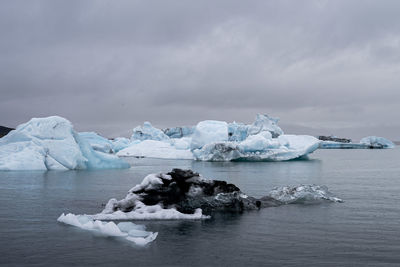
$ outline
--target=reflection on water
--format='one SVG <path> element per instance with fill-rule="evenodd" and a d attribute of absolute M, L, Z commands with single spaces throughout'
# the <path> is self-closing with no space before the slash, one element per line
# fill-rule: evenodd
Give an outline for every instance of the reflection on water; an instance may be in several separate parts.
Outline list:
<path fill-rule="evenodd" d="M 134 264 L 138 266 L 259 266 L 263 265 L 328 266 L 374 266 L 391 263 L 395 266 L 400 260 L 400 241 L 397 237 L 400 227 L 400 208 L 397 204 L 400 199 L 399 164 L 400 149 L 386 150 L 317 151 L 309 161 L 271 162 L 228 162 L 224 163 L 175 160 L 129 159 L 134 167 L 127 170 L 88 171 L 0 172 L 0 265 L 22 265 L 28 263 L 51 266 L 76 264 L 104 266 Z M 126 242 L 111 238 L 101 238 L 90 233 L 57 223 L 56 219 L 63 212 L 92 214 L 102 210 L 101 205 L 113 197 L 120 199 L 124 197 L 128 190 L 150 173 L 170 170 L 175 167 L 193 169 L 208 178 L 226 180 L 239 186 L 244 192 L 257 197 L 263 196 L 273 187 L 286 185 L 311 184 L 327 185 L 334 194 L 344 199 L 346 203 L 304 206 L 292 205 L 241 213 L 215 213 L 211 219 L 200 221 L 151 221 L 139 222 L 146 225 L 149 231 L 159 231 L 158 239 L 145 249 L 139 249 Z"/>

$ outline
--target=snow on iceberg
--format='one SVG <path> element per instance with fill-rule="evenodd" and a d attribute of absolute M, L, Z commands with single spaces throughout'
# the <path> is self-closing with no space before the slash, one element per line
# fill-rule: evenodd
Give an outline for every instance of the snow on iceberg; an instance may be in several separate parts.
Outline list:
<path fill-rule="evenodd" d="M 395 146 L 395 144 L 389 140 L 385 138 L 381 137 L 373 136 L 367 136 L 369 137 L 362 138 L 360 141 L 360 143 L 366 145 L 370 148 L 394 148 Z"/>
<path fill-rule="evenodd" d="M 145 141 L 130 144 L 128 147 L 118 152 L 116 156 L 135 157 L 144 157 L 166 159 L 193 159 L 193 154 L 187 149 L 179 149 L 173 145 L 169 142 L 160 141 L 152 140 L 143 140 Z M 187 146 L 187 142 L 186 144 L 179 144 L 183 147 Z"/>
<path fill-rule="evenodd" d="M 28 122 L 20 125 L 14 130 L 4 137 L 0 139 L 0 170 L 56 170 L 79 169 L 95 169 L 118 168 L 130 168 L 129 164 L 113 155 L 93 150 L 89 143 L 77 133 L 73 129 L 72 124 L 66 119 L 56 116 L 44 118 L 33 118 Z"/>
<path fill-rule="evenodd" d="M 273 190 L 267 195 L 261 198 L 256 198 L 249 196 L 244 193 L 236 186 L 223 181 L 206 179 L 197 173 L 190 170 L 174 169 L 168 173 L 150 174 L 144 178 L 142 182 L 131 189 L 123 200 L 110 199 L 101 213 L 89 216 L 90 218 L 102 220 L 143 220 L 156 219 L 160 220 L 165 219 L 205 219 L 210 217 L 202 213 L 211 214 L 215 211 L 220 211 L 241 212 L 245 210 L 255 210 L 268 207 L 274 207 L 286 204 L 297 204 L 313 202 L 318 203 L 323 201 L 336 202 L 341 202 L 341 200 L 333 196 L 326 187 L 313 185 L 303 185 L 296 187 L 291 187 L 277 188 Z"/>
<path fill-rule="evenodd" d="M 131 222 L 121 222 L 117 224 L 113 222 L 105 222 L 98 220 L 94 220 L 86 215 L 75 215 L 70 213 L 66 214 L 63 213 L 57 220 L 57 221 L 65 224 L 74 226 L 80 228 L 84 230 L 92 231 L 98 233 L 107 237 L 114 237 L 123 238 L 129 241 L 133 242 L 138 245 L 143 246 L 155 240 L 158 234 L 156 231 L 156 233 L 145 231 L 145 225 L 138 225 Z"/>
<path fill-rule="evenodd" d="M 142 141 L 145 140 L 149 140 L 164 141 L 169 139 L 169 137 L 161 130 L 152 126 L 153 125 L 149 122 L 144 122 L 143 126 L 138 126 L 133 129 L 133 133 L 131 137 L 131 141 L 138 140 Z"/>
<path fill-rule="evenodd" d="M 320 141 L 314 137 L 305 135 L 282 135 L 277 138 L 271 138 L 271 135 L 267 132 L 262 132 L 256 135 L 250 136 L 242 142 L 222 142 L 209 144 L 200 149 L 193 150 L 194 159 L 205 161 L 282 161 L 296 159 L 305 157 L 317 149 Z"/>

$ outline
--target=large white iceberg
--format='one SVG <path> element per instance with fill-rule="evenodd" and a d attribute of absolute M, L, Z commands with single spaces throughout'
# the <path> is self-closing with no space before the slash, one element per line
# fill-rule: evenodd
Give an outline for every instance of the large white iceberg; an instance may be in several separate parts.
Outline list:
<path fill-rule="evenodd" d="M 114 155 L 108 154 L 93 150 L 91 146 L 86 140 L 73 130 L 72 124 L 66 119 L 56 116 L 44 118 L 33 118 L 28 122 L 20 125 L 14 130 L 4 137 L 0 139 L 0 170 L 57 170 L 80 169 L 98 169 L 121 168 L 130 168 L 129 164 Z"/>
<path fill-rule="evenodd" d="M 279 120 L 262 114 L 258 114 L 253 124 L 248 125 L 241 123 L 229 123 L 222 121 L 208 120 L 199 122 L 195 127 L 183 127 L 167 128 L 164 132 L 154 127 L 146 121 L 143 126 L 139 126 L 135 128 L 129 145 L 117 153 L 118 156 L 124 156 L 145 157 L 169 159 L 193 159 L 205 161 L 226 161 L 237 160 L 260 161 L 272 161 L 289 160 L 303 157 L 312 152 L 318 148 L 319 140 L 311 136 L 306 136 L 284 135 L 282 130 L 277 124 Z"/>
<path fill-rule="evenodd" d="M 395 144 L 389 140 L 385 138 L 381 137 L 373 136 L 367 136 L 369 137 L 362 138 L 360 141 L 360 143 L 366 145 L 370 148 L 394 148 L 395 146 Z"/>

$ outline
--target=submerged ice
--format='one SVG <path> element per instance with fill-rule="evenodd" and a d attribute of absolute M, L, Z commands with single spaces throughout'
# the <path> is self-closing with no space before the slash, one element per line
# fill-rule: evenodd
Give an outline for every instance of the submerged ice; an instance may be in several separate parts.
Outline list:
<path fill-rule="evenodd" d="M 57 170 L 80 169 L 97 169 L 120 168 L 129 168 L 130 165 L 116 156 L 111 154 L 95 151 L 86 139 L 87 135 L 83 134 L 83 136 L 73 130 L 72 124 L 66 119 L 56 116 L 44 118 L 33 118 L 28 122 L 20 125 L 4 137 L 0 139 L 0 170 Z"/>

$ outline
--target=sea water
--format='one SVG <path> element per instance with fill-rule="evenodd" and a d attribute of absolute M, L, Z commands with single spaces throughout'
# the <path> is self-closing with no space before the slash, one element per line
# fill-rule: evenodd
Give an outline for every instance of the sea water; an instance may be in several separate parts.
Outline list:
<path fill-rule="evenodd" d="M 20 172 L 0 172 L 0 264 L 6 266 L 36 265 L 41 266 L 69 266 L 74 264 L 80 266 L 308 266 L 400 266 L 400 148 L 388 150 L 318 150 L 307 160 L 283 162 L 230 162 L 224 163 L 177 160 L 129 159 L 133 167 L 127 170 Z M 165 172 L 177 167 L 193 169 L 207 178 L 225 180 L 235 184 L 250 196 L 261 197 L 276 186 L 307 184 L 325 185 L 345 203 L 327 203 L 316 205 L 289 205 L 241 213 L 217 213 L 210 220 L 192 221 L 142 221 L 137 223 L 146 225 L 148 231 L 159 232 L 157 239 L 146 247 L 142 248 L 115 238 L 106 238 L 55 221 L 61 213 L 88 214 L 99 213 L 110 198 L 122 199 L 130 188 L 140 182 L 147 174 L 161 171 Z"/>

